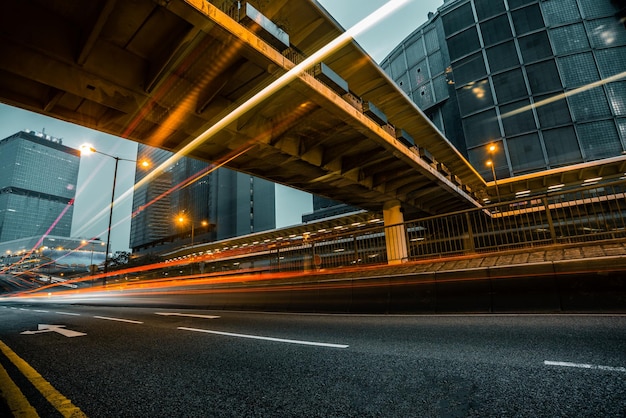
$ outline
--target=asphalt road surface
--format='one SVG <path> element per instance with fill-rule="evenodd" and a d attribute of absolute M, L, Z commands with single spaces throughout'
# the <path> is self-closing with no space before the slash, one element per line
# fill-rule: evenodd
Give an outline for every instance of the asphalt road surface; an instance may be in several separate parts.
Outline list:
<path fill-rule="evenodd" d="M 30 407 L 42 416 L 128 417 L 597 417 L 626 417 L 626 315 L 470 315 L 388 316 L 296 314 L 185 310 L 4 302 L 0 304 L 0 373 L 0 387 L 8 401 L 0 414 L 21 413 Z"/>

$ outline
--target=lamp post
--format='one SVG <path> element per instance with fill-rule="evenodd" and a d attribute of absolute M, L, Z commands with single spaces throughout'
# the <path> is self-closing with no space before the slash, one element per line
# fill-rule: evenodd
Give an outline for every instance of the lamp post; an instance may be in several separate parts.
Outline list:
<path fill-rule="evenodd" d="M 127 161 L 137 163 L 136 160 L 122 158 L 120 157 L 111 155 L 97 150 L 92 146 L 88 144 L 85 144 L 80 147 L 81 154 L 97 153 L 115 159 L 115 164 L 111 196 L 111 201 L 109 213 L 109 219 L 108 224 L 106 245 L 104 266 L 103 273 L 104 271 L 103 286 L 106 286 L 106 275 L 108 272 L 108 268 L 110 245 L 110 240 L 112 225 L 113 208 L 115 199 L 115 191 L 119 161 Z M 149 164 L 146 160 L 141 163 L 142 167 L 147 167 Z"/>
<path fill-rule="evenodd" d="M 193 246 L 194 242 L 195 223 L 192 216 L 190 216 L 191 232 L 191 246 Z M 187 220 L 184 215 L 184 211 L 180 214 L 178 218 L 178 222 L 182 225 L 184 225 L 185 221 Z M 208 226 L 208 221 L 202 219 L 201 224 L 204 227 Z"/>
<path fill-rule="evenodd" d="M 492 174 L 497 195 L 498 203 L 502 202 L 501 201 L 498 183 L 497 184 L 497 179 L 495 169 L 495 158 L 494 158 L 487 161 L 486 164 L 487 165 L 491 167 Z M 492 144 L 488 146 L 488 152 L 493 155 L 496 152 L 497 148 L 495 144 Z"/>

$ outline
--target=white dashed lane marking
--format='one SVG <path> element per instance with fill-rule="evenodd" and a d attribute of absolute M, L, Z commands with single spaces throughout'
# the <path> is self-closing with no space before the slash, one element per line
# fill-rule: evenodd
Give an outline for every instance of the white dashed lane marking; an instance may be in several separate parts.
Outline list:
<path fill-rule="evenodd" d="M 620 372 L 626 372 L 626 367 L 620 367 L 599 365 L 580 363 L 567 362 L 557 361 L 550 361 L 546 360 L 543 365 L 552 366 L 571 367 L 576 368 L 589 369 L 593 369 L 609 371 Z"/>

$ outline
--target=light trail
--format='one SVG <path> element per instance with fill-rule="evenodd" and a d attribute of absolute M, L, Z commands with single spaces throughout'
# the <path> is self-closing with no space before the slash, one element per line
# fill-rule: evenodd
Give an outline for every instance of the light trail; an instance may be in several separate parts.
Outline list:
<path fill-rule="evenodd" d="M 349 42 L 356 36 L 370 28 L 410 1 L 411 0 L 392 0 L 384 5 L 343 33 L 328 44 L 280 77 L 232 111 L 186 145 L 180 150 L 156 168 L 140 181 L 132 188 L 125 191 L 116 199 L 114 204 L 118 204 L 132 196 L 133 191 L 151 181 L 182 158 L 187 155 L 237 119 L 254 108 L 277 91 L 291 82 L 307 69 L 320 62 L 329 55 Z M 249 150 L 251 146 L 237 152 L 237 156 Z M 166 93 L 162 92 L 160 96 Z"/>
<path fill-rule="evenodd" d="M 502 119 L 514 116 L 530 110 L 533 108 L 537 108 L 573 96 L 600 86 L 626 78 L 626 71 L 615 75 L 580 87 L 548 98 L 540 101 L 503 114 L 499 117 Z"/>

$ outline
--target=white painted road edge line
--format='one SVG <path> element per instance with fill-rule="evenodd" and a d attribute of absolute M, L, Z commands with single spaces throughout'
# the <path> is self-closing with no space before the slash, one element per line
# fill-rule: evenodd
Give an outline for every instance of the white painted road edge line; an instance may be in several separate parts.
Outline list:
<path fill-rule="evenodd" d="M 94 316 L 94 318 L 99 319 L 115 321 L 122 322 L 138 324 L 143 324 L 143 322 L 141 321 L 132 320 L 117 318 L 108 317 L 98 316 Z"/>
<path fill-rule="evenodd" d="M 62 312 L 59 311 L 54 313 L 62 315 L 76 316 L 80 316 L 82 315 L 78 313 Z"/>
<path fill-rule="evenodd" d="M 546 360 L 543 365 L 553 366 L 572 367 L 576 368 L 591 369 L 596 369 L 600 370 L 622 372 L 626 372 L 626 367 L 618 367 L 588 364 L 567 362 L 554 361 L 550 361 Z"/>
<path fill-rule="evenodd" d="M 287 343 L 306 345 L 327 347 L 344 349 L 349 347 L 349 345 L 327 343 L 296 340 L 276 338 L 233 333 L 217 331 L 202 329 L 182 327 L 178 327 L 178 329 L 183 330 L 206 333 L 228 336 L 253 339 Z"/>
<path fill-rule="evenodd" d="M 212 315 L 192 314 L 188 314 L 172 312 L 170 313 L 159 312 L 155 312 L 156 315 L 167 316 L 172 316 L 189 317 L 196 318 L 213 319 L 217 319 L 221 317 L 219 316 Z"/>

